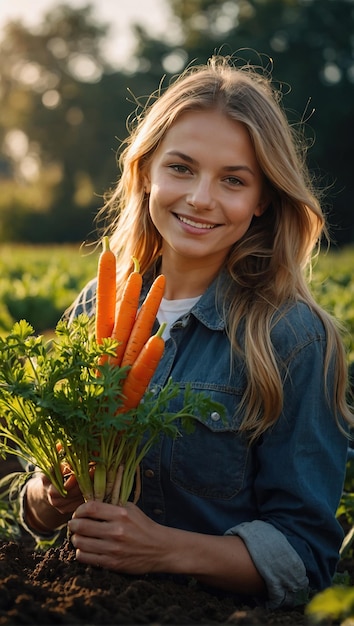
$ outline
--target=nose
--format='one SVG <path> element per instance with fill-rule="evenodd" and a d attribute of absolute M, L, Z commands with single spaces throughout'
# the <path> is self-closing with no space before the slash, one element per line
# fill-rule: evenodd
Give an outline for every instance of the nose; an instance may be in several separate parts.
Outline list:
<path fill-rule="evenodd" d="M 201 177 L 193 181 L 193 185 L 187 197 L 187 203 L 192 206 L 197 210 L 209 210 L 214 208 L 216 202 L 215 201 L 212 183 L 207 177 Z"/>

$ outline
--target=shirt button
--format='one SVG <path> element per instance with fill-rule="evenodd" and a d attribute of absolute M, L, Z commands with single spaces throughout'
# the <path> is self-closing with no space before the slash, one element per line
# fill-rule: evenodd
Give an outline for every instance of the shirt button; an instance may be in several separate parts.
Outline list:
<path fill-rule="evenodd" d="M 220 420 L 220 414 L 218 412 L 214 412 L 212 413 L 211 414 L 211 420 L 216 422 Z"/>
<path fill-rule="evenodd" d="M 160 515 L 164 512 L 160 509 L 158 508 L 154 508 L 156 509 L 153 509 L 153 513 L 156 515 Z"/>
<path fill-rule="evenodd" d="M 149 469 L 145 470 L 144 474 L 146 478 L 153 478 L 154 476 L 154 471 L 152 469 Z"/>

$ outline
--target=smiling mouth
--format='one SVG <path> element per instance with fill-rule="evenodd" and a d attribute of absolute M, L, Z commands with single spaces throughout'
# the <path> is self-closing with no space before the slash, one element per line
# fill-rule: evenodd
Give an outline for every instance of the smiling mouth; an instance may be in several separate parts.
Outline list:
<path fill-rule="evenodd" d="M 218 226 L 217 224 L 213 224 L 200 222 L 196 222 L 188 218 L 175 214 L 178 220 L 186 224 L 195 228 L 201 229 L 205 229 L 210 230 L 217 227 Z"/>

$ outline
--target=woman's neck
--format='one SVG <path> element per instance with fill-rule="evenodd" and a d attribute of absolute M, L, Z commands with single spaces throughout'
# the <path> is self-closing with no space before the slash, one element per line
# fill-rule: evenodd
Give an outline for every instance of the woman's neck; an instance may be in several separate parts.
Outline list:
<path fill-rule="evenodd" d="M 166 284 L 164 297 L 168 300 L 173 300 L 197 297 L 203 294 L 209 286 L 218 273 L 220 268 L 200 266 L 191 267 L 189 262 L 176 265 L 168 262 L 162 257 L 161 273 L 165 274 L 166 280 Z"/>

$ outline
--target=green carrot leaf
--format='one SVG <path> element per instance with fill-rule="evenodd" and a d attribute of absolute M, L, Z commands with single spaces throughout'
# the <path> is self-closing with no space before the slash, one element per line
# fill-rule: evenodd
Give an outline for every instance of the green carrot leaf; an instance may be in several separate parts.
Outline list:
<path fill-rule="evenodd" d="M 196 418 L 204 420 L 213 410 L 223 416 L 223 407 L 201 393 L 195 393 L 189 385 L 183 391 L 171 378 L 162 389 L 148 390 L 137 408 L 123 413 L 118 411 L 123 406 L 122 386 L 130 368 L 110 364 L 109 358 L 116 355 L 117 341 L 104 338 L 100 344 L 95 341 L 91 319 L 82 313 L 70 325 L 63 319 L 57 325 L 54 338 L 48 340 L 41 336 L 36 336 L 31 325 L 24 320 L 17 322 L 7 337 L 0 340 L 0 455 L 14 454 L 38 467 L 53 483 L 62 495 L 66 493 L 62 470 L 64 465 L 74 473 L 85 499 L 97 498 L 124 504 L 131 497 L 141 460 L 162 432 L 169 437 L 177 437 L 183 432 L 191 432 Z M 180 409 L 172 413 L 170 405 L 176 401 Z"/>

